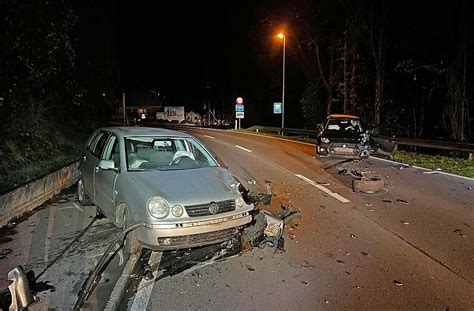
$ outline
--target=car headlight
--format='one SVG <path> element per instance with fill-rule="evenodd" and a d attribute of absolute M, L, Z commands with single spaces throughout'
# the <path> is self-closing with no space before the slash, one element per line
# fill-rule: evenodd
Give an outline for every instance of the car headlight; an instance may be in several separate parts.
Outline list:
<path fill-rule="evenodd" d="M 240 208 L 242 208 L 244 205 L 244 201 L 242 197 L 240 196 L 239 195 L 236 199 L 236 206 Z"/>
<path fill-rule="evenodd" d="M 176 217 L 180 217 L 182 216 L 184 212 L 184 208 L 180 205 L 174 205 L 171 209 L 171 211 L 172 215 Z"/>
<path fill-rule="evenodd" d="M 161 218 L 165 218 L 169 213 L 169 205 L 167 201 L 163 198 L 159 197 L 153 197 L 149 199 L 147 206 L 150 213 L 153 217 L 161 219 Z"/>
<path fill-rule="evenodd" d="M 327 138 L 323 137 L 321 138 L 321 142 L 325 143 L 329 143 L 331 141 Z"/>

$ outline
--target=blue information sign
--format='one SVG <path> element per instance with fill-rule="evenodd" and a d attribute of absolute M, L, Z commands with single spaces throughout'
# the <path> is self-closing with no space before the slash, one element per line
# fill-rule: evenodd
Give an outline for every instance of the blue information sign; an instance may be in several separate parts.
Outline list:
<path fill-rule="evenodd" d="M 236 104 L 235 107 L 235 111 L 238 112 L 244 112 L 244 105 L 240 104 Z"/>
<path fill-rule="evenodd" d="M 273 105 L 273 113 L 276 114 L 281 114 L 282 112 L 282 106 L 281 102 L 274 102 Z"/>

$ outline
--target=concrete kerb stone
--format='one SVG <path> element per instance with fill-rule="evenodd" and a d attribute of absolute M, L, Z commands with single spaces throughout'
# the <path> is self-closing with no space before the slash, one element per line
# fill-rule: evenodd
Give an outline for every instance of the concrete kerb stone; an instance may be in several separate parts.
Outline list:
<path fill-rule="evenodd" d="M 78 166 L 80 162 L 74 162 L 69 165 L 28 183 L 17 188 L 0 196 L 0 228 L 6 225 L 12 220 L 20 217 L 42 204 L 52 197 L 57 194 L 63 189 L 73 185 L 77 180 L 79 176 Z"/>

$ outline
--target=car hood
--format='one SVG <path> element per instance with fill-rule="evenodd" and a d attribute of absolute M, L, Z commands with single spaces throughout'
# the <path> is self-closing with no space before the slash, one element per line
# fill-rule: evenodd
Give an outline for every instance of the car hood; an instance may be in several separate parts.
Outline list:
<path fill-rule="evenodd" d="M 338 142 L 359 143 L 364 135 L 362 134 L 364 133 L 354 132 L 353 132 L 331 131 L 326 131 L 322 133 L 321 137 L 323 137 L 327 138 L 331 141 L 336 142 Z"/>
<path fill-rule="evenodd" d="M 208 167 L 205 168 L 181 170 L 161 171 L 155 170 L 135 172 L 131 173 L 131 180 L 137 184 L 139 188 L 145 190 L 148 197 L 157 196 L 165 198 L 170 205 L 179 204 L 186 206 L 187 205 L 201 204 L 213 201 L 219 201 L 235 199 L 238 193 L 238 183 L 227 170 L 220 167 Z"/>

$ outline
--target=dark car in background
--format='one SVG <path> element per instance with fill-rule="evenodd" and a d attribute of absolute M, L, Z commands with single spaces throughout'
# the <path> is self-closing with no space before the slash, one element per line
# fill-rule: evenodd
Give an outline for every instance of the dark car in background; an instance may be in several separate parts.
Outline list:
<path fill-rule="evenodd" d="M 361 124 L 359 117 L 353 115 L 339 114 L 328 115 L 324 123 L 319 125 L 318 129 L 316 147 L 316 155 L 319 156 L 347 158 L 366 158 L 370 155 L 369 140 L 369 131 L 364 131 Z"/>

